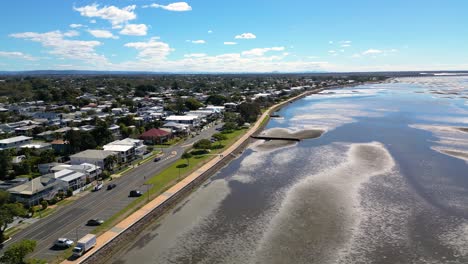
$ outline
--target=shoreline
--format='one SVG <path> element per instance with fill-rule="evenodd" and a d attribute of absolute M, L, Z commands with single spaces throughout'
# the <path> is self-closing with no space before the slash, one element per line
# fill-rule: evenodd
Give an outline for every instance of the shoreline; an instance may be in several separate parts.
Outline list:
<path fill-rule="evenodd" d="M 214 158 L 210 160 L 204 165 L 196 170 L 142 207 L 134 212 L 110 229 L 98 237 L 96 247 L 92 249 L 85 255 L 78 259 L 72 261 L 66 260 L 61 263 L 101 263 L 108 260 L 113 253 L 117 251 L 125 244 L 129 242 L 155 220 L 162 216 L 182 199 L 195 190 L 210 177 L 229 164 L 234 159 L 238 157 L 251 142 L 250 137 L 259 133 L 265 128 L 271 118 L 271 114 L 277 111 L 286 105 L 294 102 L 312 94 L 316 94 L 324 90 L 351 87 L 359 85 L 372 84 L 373 82 L 362 83 L 349 85 L 338 85 L 326 87 L 322 87 L 305 91 L 298 95 L 276 104 L 267 109 L 259 118 L 251 128 L 234 143 L 221 153 L 221 158 Z"/>

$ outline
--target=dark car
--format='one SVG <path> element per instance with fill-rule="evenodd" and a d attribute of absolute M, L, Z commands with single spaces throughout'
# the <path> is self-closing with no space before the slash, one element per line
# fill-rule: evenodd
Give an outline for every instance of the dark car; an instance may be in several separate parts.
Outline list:
<path fill-rule="evenodd" d="M 129 197 L 138 197 L 142 195 L 142 192 L 138 190 L 131 190 L 129 194 Z"/>
<path fill-rule="evenodd" d="M 110 190 L 116 187 L 116 184 L 110 184 L 107 186 L 107 190 Z"/>
<path fill-rule="evenodd" d="M 98 226 L 104 223 L 104 221 L 100 219 L 90 219 L 89 221 L 88 219 L 87 225 L 90 226 Z"/>
<path fill-rule="evenodd" d="M 154 162 L 157 162 L 161 160 L 161 157 L 155 157 L 154 160 Z"/>

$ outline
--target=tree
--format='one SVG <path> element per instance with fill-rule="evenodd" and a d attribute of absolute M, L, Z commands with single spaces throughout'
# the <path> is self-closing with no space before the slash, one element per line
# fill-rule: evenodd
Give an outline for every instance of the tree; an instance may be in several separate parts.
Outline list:
<path fill-rule="evenodd" d="M 210 149 L 211 147 L 211 141 L 207 139 L 202 139 L 193 144 L 194 148 L 199 149 Z"/>
<path fill-rule="evenodd" d="M 232 131 L 237 129 L 238 127 L 236 123 L 232 122 L 226 122 L 223 126 L 223 132 L 226 131 Z"/>
<path fill-rule="evenodd" d="M 227 98 L 224 96 L 217 94 L 213 95 L 210 95 L 206 100 L 206 104 L 210 104 L 220 106 L 218 105 L 222 105 L 227 102 Z"/>
<path fill-rule="evenodd" d="M 185 107 L 186 107 L 190 110 L 196 110 L 203 106 L 203 104 L 194 98 L 187 98 L 189 99 L 185 100 Z"/>
<path fill-rule="evenodd" d="M 217 141 L 226 140 L 227 138 L 227 136 L 221 133 L 216 133 L 211 136 L 217 140 Z"/>
<path fill-rule="evenodd" d="M 18 203 L 11 203 L 10 201 L 10 197 L 8 192 L 1 190 L 0 191 L 0 243 L 4 242 L 5 237 L 4 236 L 4 232 L 9 224 L 13 222 L 14 221 L 14 217 L 19 216 L 25 216 L 27 213 L 27 209 L 26 211 L 22 204 Z"/>
<path fill-rule="evenodd" d="M 184 159 L 188 160 L 187 161 L 187 165 L 189 165 L 189 160 L 193 155 L 190 153 L 186 151 L 182 154 L 181 158 Z"/>
<path fill-rule="evenodd" d="M 39 157 L 39 163 L 41 164 L 53 162 L 55 161 L 55 151 L 51 149 L 47 150 L 45 150 L 40 153 Z"/>
<path fill-rule="evenodd" d="M 42 207 L 42 211 L 43 210 L 47 209 L 48 205 L 48 202 L 44 200 L 43 199 L 40 203 Z"/>
<path fill-rule="evenodd" d="M 246 122 L 250 122 L 251 123 L 256 121 L 259 114 L 260 116 L 261 112 L 259 105 L 255 103 L 242 103 L 239 107 L 239 111 L 240 115 Z"/>
<path fill-rule="evenodd" d="M 0 151 L 0 179 L 2 180 L 7 178 L 9 170 L 11 170 L 12 166 L 12 158 L 8 150 L 2 150 L 4 151 Z"/>
<path fill-rule="evenodd" d="M 33 252 L 36 246 L 37 242 L 33 240 L 22 240 L 13 244 L 6 250 L 5 249 L 4 255 L 0 258 L 0 262 L 2 263 L 9 264 L 25 264 L 28 262 L 24 259 L 28 254 Z"/>

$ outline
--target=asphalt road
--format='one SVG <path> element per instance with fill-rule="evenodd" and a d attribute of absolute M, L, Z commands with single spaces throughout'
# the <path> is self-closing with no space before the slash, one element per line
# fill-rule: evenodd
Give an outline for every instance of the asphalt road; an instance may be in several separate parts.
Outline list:
<path fill-rule="evenodd" d="M 201 131 L 198 135 L 183 142 L 173 147 L 163 149 L 163 155 L 160 161 L 156 162 L 150 161 L 139 166 L 124 175 L 111 181 L 118 186 L 111 190 L 106 190 L 107 184 L 99 191 L 95 192 L 91 192 L 49 216 L 36 222 L 14 235 L 12 239 L 5 243 L 3 249 L 8 248 L 9 245 L 23 239 L 31 239 L 37 241 L 36 251 L 29 256 L 47 260 L 52 260 L 61 254 L 62 250 L 53 249 L 53 244 L 58 237 L 65 237 L 76 241 L 94 229 L 95 227 L 85 225 L 88 220 L 94 218 L 106 220 L 124 208 L 135 199 L 128 197 L 130 190 L 140 190 L 145 193 L 148 186 L 143 185 L 145 181 L 156 174 L 161 171 L 180 158 L 186 148 L 190 147 L 196 141 L 203 138 L 209 138 L 216 132 L 215 128 L 221 127 L 221 124 Z"/>

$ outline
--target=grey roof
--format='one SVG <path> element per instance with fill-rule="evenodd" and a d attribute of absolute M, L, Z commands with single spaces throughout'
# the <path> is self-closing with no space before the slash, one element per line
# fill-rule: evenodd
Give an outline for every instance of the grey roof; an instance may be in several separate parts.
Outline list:
<path fill-rule="evenodd" d="M 75 154 L 70 156 L 70 158 L 87 158 L 100 159 L 104 159 L 112 155 L 115 155 L 115 152 L 110 151 L 100 150 L 89 149 Z"/>
<path fill-rule="evenodd" d="M 1 140 L 0 139 L 0 143 L 1 143 L 5 144 L 12 143 L 25 140 L 31 140 L 32 138 L 33 137 L 22 136 L 18 136 L 16 137 L 9 138 Z"/>

